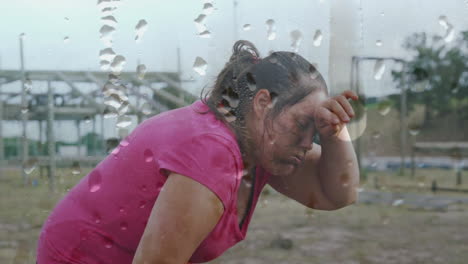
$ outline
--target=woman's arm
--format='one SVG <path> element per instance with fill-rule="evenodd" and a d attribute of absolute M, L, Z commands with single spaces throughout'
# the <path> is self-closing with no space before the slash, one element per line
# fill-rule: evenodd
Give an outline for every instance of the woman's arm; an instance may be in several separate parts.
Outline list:
<path fill-rule="evenodd" d="M 134 258 L 132 264 L 186 264 L 194 252 L 199 245 L 212 230 L 216 225 L 224 211 L 223 205 L 220 199 L 211 191 L 206 187 L 190 178 L 173 172 L 169 176 L 153 208 L 147 225 L 139 244 Z"/>

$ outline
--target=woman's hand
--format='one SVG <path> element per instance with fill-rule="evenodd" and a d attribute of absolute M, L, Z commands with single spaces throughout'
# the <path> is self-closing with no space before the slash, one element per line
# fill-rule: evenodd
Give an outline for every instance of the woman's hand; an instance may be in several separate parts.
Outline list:
<path fill-rule="evenodd" d="M 335 136 L 339 134 L 347 122 L 348 123 L 355 115 L 354 110 L 347 99 L 358 100 L 358 97 L 356 93 L 350 90 L 346 90 L 341 94 L 327 99 L 321 102 L 319 106 L 316 108 L 314 116 L 315 124 L 321 138 L 325 138 Z"/>

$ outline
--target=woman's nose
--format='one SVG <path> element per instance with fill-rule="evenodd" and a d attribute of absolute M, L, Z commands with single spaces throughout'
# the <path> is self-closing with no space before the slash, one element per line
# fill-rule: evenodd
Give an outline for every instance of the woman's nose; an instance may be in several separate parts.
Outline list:
<path fill-rule="evenodd" d="M 300 142 L 300 147 L 306 151 L 306 152 L 311 150 L 313 145 L 313 135 L 310 135 L 310 133 L 306 133 L 302 135 L 302 138 Z"/>

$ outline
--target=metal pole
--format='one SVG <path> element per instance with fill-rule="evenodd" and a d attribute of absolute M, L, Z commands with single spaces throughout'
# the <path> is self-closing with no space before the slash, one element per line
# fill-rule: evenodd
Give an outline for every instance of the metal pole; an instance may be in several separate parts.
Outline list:
<path fill-rule="evenodd" d="M 356 126 L 357 132 L 356 130 L 356 135 L 358 135 L 356 139 L 356 153 L 358 164 L 359 171 L 362 171 L 362 155 L 361 140 L 361 136 L 357 134 L 359 134 L 361 130 L 361 122 L 357 122 Z M 355 62 L 355 70 L 354 75 L 355 73 L 355 80 L 356 92 L 359 96 L 361 94 L 360 87 L 360 79 L 359 72 L 360 74 L 359 67 L 359 59 L 355 59 L 354 64 Z M 367 173 L 363 173 L 363 180 L 367 180 Z M 363 112 L 361 118 L 364 118 L 364 114 Z M 364 105 L 361 107 L 363 107 L 362 111 L 364 111 Z"/>
<path fill-rule="evenodd" d="M 43 156 L 43 122 L 42 120 L 38 120 L 39 130 L 39 134 L 38 153 L 39 156 Z M 43 166 L 39 165 L 39 171 L 41 180 L 43 176 Z"/>
<path fill-rule="evenodd" d="M 92 152 L 91 152 L 93 156 L 97 156 L 97 151 L 96 153 L 97 145 L 97 139 L 96 124 L 96 115 L 94 115 L 93 118 L 93 125 L 92 123 L 93 129 L 93 137 Z M 86 154 L 91 155 L 89 152 Z"/>
<path fill-rule="evenodd" d="M 181 74 L 181 58 L 180 47 L 178 47 L 177 50 L 177 63 L 178 83 L 179 87 L 182 87 Z M 185 95 L 182 89 L 178 92 L 180 92 L 180 96 L 181 100 L 185 102 Z"/>
<path fill-rule="evenodd" d="M 101 154 L 106 154 L 106 148 L 104 132 L 104 113 L 102 113 L 101 116 L 101 143 L 102 141 L 101 148 Z"/>
<path fill-rule="evenodd" d="M 1 179 L 3 175 L 4 152 L 3 133 L 3 101 L 0 94 L 0 177 Z M 1 84 L 0 86 L 0 92 L 1 94 Z"/>
<path fill-rule="evenodd" d="M 26 173 L 25 168 L 28 158 L 29 158 L 28 147 L 27 130 L 28 112 L 24 112 L 28 109 L 28 104 L 26 96 L 25 77 L 24 55 L 23 50 L 23 35 L 20 35 L 20 54 L 21 76 L 22 80 L 21 101 L 21 107 L 22 129 L 22 150 L 21 154 L 22 158 L 22 171 L 23 185 L 27 185 L 28 178 L 28 174 Z"/>
<path fill-rule="evenodd" d="M 47 122 L 47 137 L 48 141 L 49 163 L 49 169 L 48 173 L 49 181 L 49 190 L 53 192 L 55 191 L 55 183 L 56 161 L 55 145 L 54 122 L 54 96 L 53 98 L 54 90 L 51 85 L 51 81 L 48 81 L 48 104 L 47 111 L 48 109 Z"/>
<path fill-rule="evenodd" d="M 78 120 L 76 120 L 77 132 L 77 138 L 78 136 L 77 142 L 78 152 L 78 156 L 81 156 L 81 136 L 80 121 Z"/>
<path fill-rule="evenodd" d="M 404 176 L 405 170 L 405 149 L 407 142 L 407 130 L 406 119 L 407 109 L 406 88 L 406 84 L 403 84 L 401 88 L 400 105 L 400 158 L 401 156 L 400 165 L 400 169 L 401 167 L 400 174 Z"/>

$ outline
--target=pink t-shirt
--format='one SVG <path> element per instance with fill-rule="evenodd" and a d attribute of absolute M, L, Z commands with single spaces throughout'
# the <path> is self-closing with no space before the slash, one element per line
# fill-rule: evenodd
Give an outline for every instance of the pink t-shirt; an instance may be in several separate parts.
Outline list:
<path fill-rule="evenodd" d="M 259 196 L 270 175 L 263 169 L 257 166 L 253 204 L 240 230 L 237 215 L 237 195 L 243 169 L 241 154 L 235 136 L 222 122 L 217 120 L 211 111 L 204 115 L 196 112 L 205 112 L 209 108 L 199 100 L 191 105 L 159 114 L 143 122 L 109 155 L 102 161 L 67 194 L 57 205 L 43 226 L 38 245 L 38 264 L 58 263 L 115 264 L 131 263 L 153 206 L 167 178 L 167 170 L 187 176 L 206 186 L 219 197 L 225 208 L 223 215 L 213 230 L 199 246 L 190 259 L 194 263 L 207 262 L 219 256 L 226 250 L 245 238 L 250 220 Z"/>

